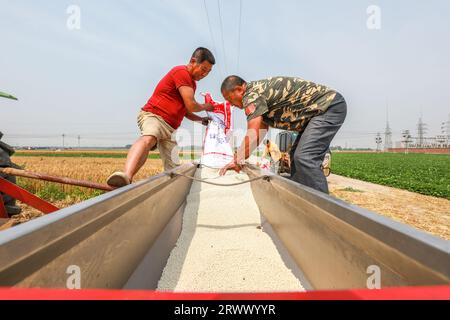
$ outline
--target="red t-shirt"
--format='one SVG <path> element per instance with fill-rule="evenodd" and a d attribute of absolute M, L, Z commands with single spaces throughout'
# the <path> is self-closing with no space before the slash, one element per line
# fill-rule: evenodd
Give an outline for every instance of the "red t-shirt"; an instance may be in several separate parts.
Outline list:
<path fill-rule="evenodd" d="M 181 95 L 178 90 L 182 86 L 188 86 L 193 88 L 195 93 L 196 88 L 196 84 L 188 72 L 186 66 L 177 66 L 170 70 L 168 74 L 159 82 L 153 94 L 146 104 L 142 109 L 142 110 L 153 113 L 162 117 L 172 128 L 177 129 L 180 125 L 187 112 Z"/>

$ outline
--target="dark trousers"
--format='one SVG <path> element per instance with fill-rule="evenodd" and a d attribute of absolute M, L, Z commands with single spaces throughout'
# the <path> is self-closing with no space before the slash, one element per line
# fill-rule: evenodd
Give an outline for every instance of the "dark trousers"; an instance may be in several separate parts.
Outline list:
<path fill-rule="evenodd" d="M 291 179 L 299 183 L 328 194 L 329 193 L 327 181 L 321 167 L 324 157 L 330 146 L 331 142 L 345 120 L 347 112 L 347 105 L 343 97 L 338 93 L 334 100 L 325 113 L 312 118 L 303 132 L 299 134 L 291 149 Z"/>

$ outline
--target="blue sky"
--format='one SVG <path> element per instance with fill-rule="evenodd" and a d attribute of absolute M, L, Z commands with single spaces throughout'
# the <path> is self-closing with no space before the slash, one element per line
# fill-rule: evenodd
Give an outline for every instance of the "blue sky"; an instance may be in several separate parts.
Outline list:
<path fill-rule="evenodd" d="M 384 131 L 387 103 L 395 140 L 400 140 L 400 131 L 409 129 L 414 133 L 421 111 L 430 135 L 440 134 L 441 121 L 446 121 L 450 112 L 450 20 L 450 1 L 278 1 L 242 0 L 242 20 L 239 45 L 239 0 L 205 0 L 211 24 L 209 28 L 203 0 L 158 0 L 150 1 L 118 0 L 62 1 L 0 0 L 0 90 L 16 95 L 20 101 L 0 100 L 0 128 L 5 134 L 4 140 L 15 145 L 60 145 L 62 133 L 67 135 L 66 144 L 77 146 L 76 136 L 81 135 L 82 145 L 121 146 L 134 142 L 138 135 L 136 120 L 138 111 L 148 99 L 157 83 L 172 66 L 187 63 L 192 52 L 197 46 L 206 46 L 214 51 L 218 63 L 210 75 L 198 84 L 198 92 L 208 91 L 221 100 L 219 88 L 224 76 L 237 73 L 249 81 L 276 75 L 297 76 L 333 87 L 345 96 L 349 107 L 348 118 L 332 145 L 375 146 L 374 133 Z M 367 29 L 367 9 L 372 4 L 381 8 L 381 30 Z M 81 30 L 69 30 L 66 25 L 69 16 L 66 11 L 71 4 L 81 8 Z M 236 110 L 236 127 L 245 127 L 245 118 L 241 111 Z M 185 120 L 182 127 L 192 131 L 192 124 Z M 218 2 L 222 19 L 223 37 L 222 41 Z"/>

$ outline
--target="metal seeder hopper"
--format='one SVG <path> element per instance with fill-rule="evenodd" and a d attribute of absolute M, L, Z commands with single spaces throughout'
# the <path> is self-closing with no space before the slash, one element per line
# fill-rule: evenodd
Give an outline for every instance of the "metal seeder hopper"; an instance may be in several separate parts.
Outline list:
<path fill-rule="evenodd" d="M 203 184 L 198 180 L 204 167 L 190 162 L 176 169 L 56 212 L 0 233 L 0 287 L 37 288 L 67 288 L 67 267 L 75 265 L 81 269 L 81 289 L 123 289 L 156 290 L 170 256 L 183 230 L 183 215 L 193 193 L 198 193 Z M 389 219 L 302 186 L 282 177 L 264 172 L 249 164 L 244 169 L 248 186 L 260 213 L 260 230 L 271 238 L 284 264 L 300 280 L 305 290 L 343 290 L 367 288 L 373 266 L 379 269 L 381 288 L 448 285 L 450 281 L 450 242 L 443 240 Z M 246 225 L 235 220 L 222 219 L 222 225 L 203 224 L 198 216 L 196 228 L 208 228 L 212 243 L 222 236 L 223 230 L 250 227 L 254 229 L 255 225 Z M 239 264 L 235 264 L 230 274 L 241 269 Z M 225 193 L 233 188 L 218 187 Z M 182 291 L 197 291 L 187 286 Z M 238 246 L 247 245 L 235 239 Z M 247 292 L 243 287 L 234 291 Z M 187 264 L 186 258 L 177 262 Z M 205 214 L 215 214 L 213 209 Z M 207 180 L 217 184 L 218 180 Z M 251 292 L 262 292 L 256 288 Z"/>

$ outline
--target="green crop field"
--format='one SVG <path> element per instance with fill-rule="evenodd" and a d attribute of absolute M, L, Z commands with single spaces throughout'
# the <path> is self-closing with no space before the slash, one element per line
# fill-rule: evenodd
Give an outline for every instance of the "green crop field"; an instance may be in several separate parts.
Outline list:
<path fill-rule="evenodd" d="M 450 199 L 450 155 L 418 154 L 368 153 L 339 153 L 337 152 L 332 154 L 332 169 L 333 173 L 344 176 L 388 186 L 404 189 L 423 194 Z"/>
<path fill-rule="evenodd" d="M 372 153 L 346 153 L 334 152 L 332 158 L 332 172 L 344 176 L 383 185 L 404 189 L 418 193 L 450 199 L 450 155 L 412 154 Z M 103 152 L 101 151 L 89 152 L 66 151 L 60 152 L 19 151 L 14 155 L 17 163 L 22 157 L 30 162 L 29 158 L 54 158 L 56 161 L 58 157 L 79 158 L 110 158 L 118 160 L 127 156 L 126 151 L 120 152 Z M 149 159 L 159 159 L 159 153 L 153 153 L 149 155 Z M 183 154 L 184 158 L 194 158 L 194 154 Z M 40 171 L 39 167 L 35 170 Z"/>

